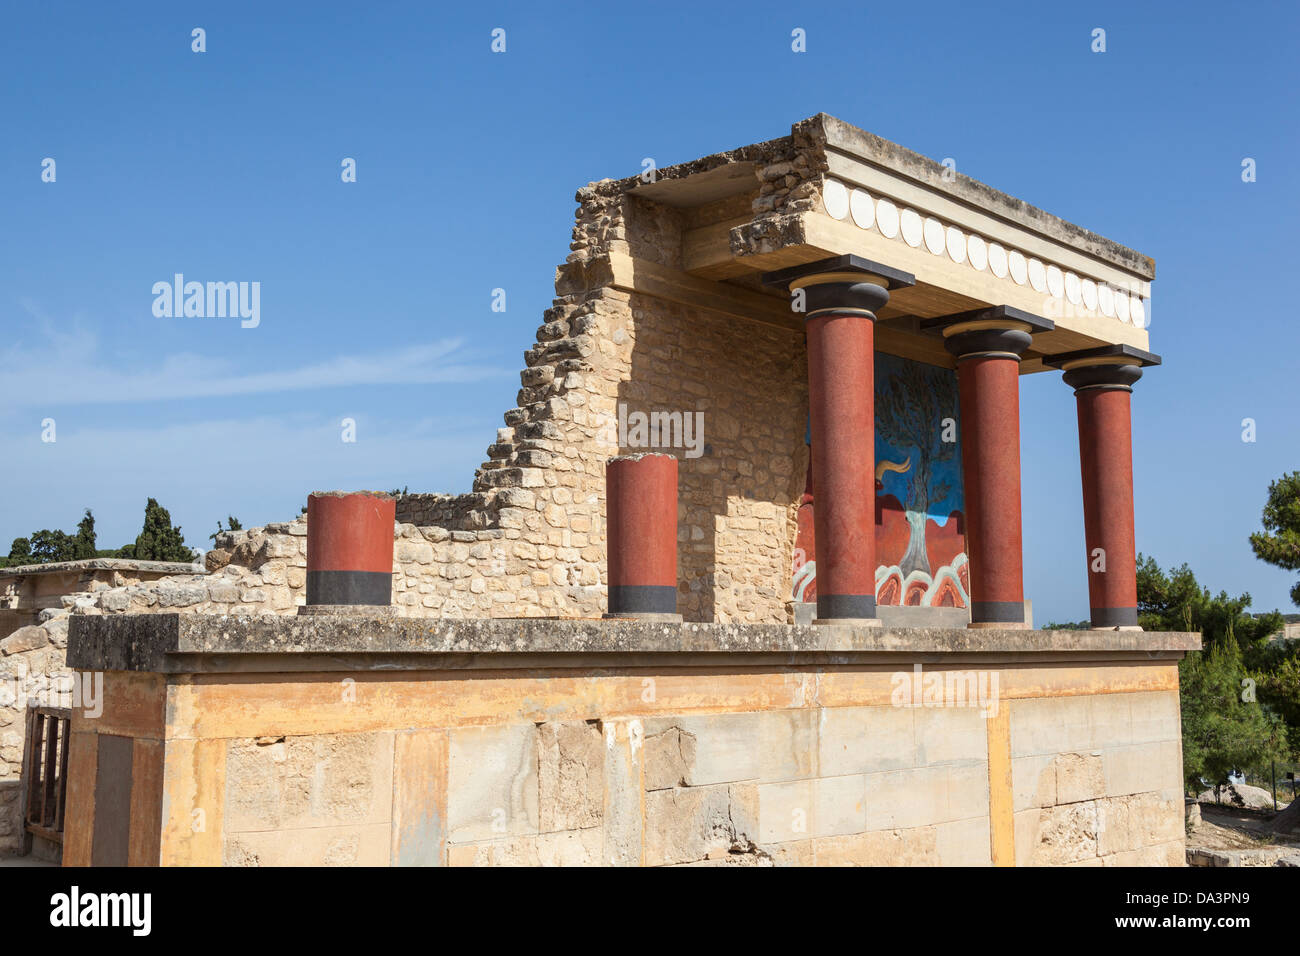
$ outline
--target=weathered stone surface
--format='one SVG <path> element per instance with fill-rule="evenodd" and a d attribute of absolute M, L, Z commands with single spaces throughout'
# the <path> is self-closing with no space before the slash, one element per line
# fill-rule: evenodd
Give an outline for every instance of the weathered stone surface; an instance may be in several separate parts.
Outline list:
<path fill-rule="evenodd" d="M 949 763 L 964 763 L 987 760 L 988 718 L 980 706 L 954 706 L 934 708 L 913 708 L 917 767 Z"/>
<path fill-rule="evenodd" d="M 207 552 L 204 557 L 204 564 L 206 569 L 210 572 L 215 572 L 220 570 L 230 564 L 232 557 L 231 552 L 220 548 L 216 548 Z"/>
<path fill-rule="evenodd" d="M 816 866 L 934 866 L 940 863 L 934 826 L 902 830 L 888 830 L 817 839 L 813 843 Z"/>
<path fill-rule="evenodd" d="M 1101 751 L 1101 759 L 1104 794 L 1109 796 L 1140 793 L 1170 787 L 1173 780 L 1181 780 L 1182 759 L 1181 754 L 1181 740 L 1175 736 L 1159 742 L 1107 747 Z M 1179 726 L 1175 716 L 1174 730 Z M 1181 790 L 1175 794 L 1181 797 Z"/>
<path fill-rule="evenodd" d="M 0 641 L 0 654 L 9 655 L 27 652 L 46 646 L 49 642 L 48 632 L 44 628 L 34 625 L 28 625 L 18 629 Z"/>
<path fill-rule="evenodd" d="M 1045 808 L 1015 813 L 1015 837 L 1017 865 L 1027 866 L 1060 865 L 1098 857 L 1098 808 L 1094 801 Z"/>
<path fill-rule="evenodd" d="M 773 866 L 784 867 L 810 867 L 816 865 L 813 840 L 802 840 L 783 843 L 762 845 L 757 848 L 757 852 L 768 859 Z"/>
<path fill-rule="evenodd" d="M 539 829 L 544 833 L 560 830 L 576 830 L 600 825 L 604 808 L 604 742 L 598 722 L 548 722 L 538 726 L 537 731 L 539 798 Z"/>
<path fill-rule="evenodd" d="M 816 808 L 815 801 L 814 780 L 805 780 L 780 783 L 763 784 L 757 787 L 758 801 L 758 842 L 765 844 L 782 843 L 810 839 L 814 834 Z"/>
<path fill-rule="evenodd" d="M 195 585 L 190 586 L 168 587 L 160 587 L 157 591 L 159 605 L 163 607 L 183 607 L 198 604 L 208 600 L 208 591 L 206 587 Z"/>
<path fill-rule="evenodd" d="M 668 865 L 722 857 L 729 853 L 751 853 L 757 844 L 757 796 L 755 788 L 749 785 L 696 787 L 654 791 L 646 794 L 645 861 L 646 865 Z"/>
<path fill-rule="evenodd" d="M 227 755 L 226 832 L 325 827 L 349 824 L 387 822 L 391 816 L 393 740 L 391 733 L 266 738 L 232 741 Z"/>
<path fill-rule="evenodd" d="M 1055 754 L 1041 754 L 1015 758 L 1011 760 L 1013 787 L 1013 810 L 1018 811 L 1033 808 L 1049 807 L 1057 804 L 1056 785 L 1057 778 Z"/>
<path fill-rule="evenodd" d="M 451 843 L 491 841 L 510 836 L 537 834 L 539 827 L 538 751 L 535 725 L 515 724 L 455 729 L 450 736 L 448 799 L 448 832 Z"/>
<path fill-rule="evenodd" d="M 653 726 L 661 727 L 657 731 L 648 735 L 645 740 L 645 790 L 660 790 L 687 785 L 687 777 L 695 761 L 695 736 L 674 725 L 663 726 L 658 722 L 648 722 Z"/>
<path fill-rule="evenodd" d="M 1056 775 L 1055 789 L 1056 793 L 1055 803 L 1061 804 L 1080 802 L 1097 798 L 1107 795 L 1101 754 L 1066 753 L 1057 755 L 1054 759 Z"/>
<path fill-rule="evenodd" d="M 602 864 L 603 835 L 600 827 L 589 828 L 562 832 L 542 833 L 537 838 L 537 852 L 539 864 L 543 866 L 598 866 Z"/>
<path fill-rule="evenodd" d="M 537 836 L 533 835 L 473 844 L 454 845 L 449 848 L 448 861 L 450 866 L 536 867 L 541 865 Z"/>
<path fill-rule="evenodd" d="M 883 706 L 830 708 L 822 712 L 818 738 L 818 759 L 821 772 L 828 775 L 837 775 L 909 768 L 918 765 L 915 738 L 916 709 Z"/>
<path fill-rule="evenodd" d="M 975 763 L 963 765 L 941 765 L 866 775 L 866 829 L 908 829 L 928 824 L 961 820 L 988 813 L 987 763 Z"/>
<path fill-rule="evenodd" d="M 990 833 L 990 822 L 987 816 L 982 816 L 935 825 L 935 848 L 940 866 L 988 866 L 992 864 Z"/>
<path fill-rule="evenodd" d="M 306 828 L 294 831 L 292 840 L 287 840 L 277 830 L 240 832 L 226 838 L 223 849 L 223 863 L 227 866 L 387 866 L 389 858 L 389 827 L 387 823 L 364 825 Z"/>
<path fill-rule="evenodd" d="M 639 719 L 604 721 L 602 729 L 606 751 L 604 760 L 603 863 L 612 866 L 635 866 L 641 864 L 645 783 L 648 771 L 645 767 L 646 751 L 643 726 Z"/>
<path fill-rule="evenodd" d="M 1101 857 L 1103 866 L 1141 867 L 1182 867 L 1187 865 L 1185 843 L 1183 839 L 1145 846 L 1135 850 L 1121 852 Z"/>
<path fill-rule="evenodd" d="M 1272 847 L 1263 849 L 1233 850 L 1217 850 L 1201 847 L 1185 849 L 1186 865 L 1198 867 L 1222 867 L 1293 866 L 1300 865 L 1300 856 L 1292 847 Z M 1124 854 L 1116 854 L 1105 859 L 1117 861 L 1113 865 L 1123 865 Z M 1160 848 L 1148 848 L 1157 852 Z"/>
<path fill-rule="evenodd" d="M 66 649 L 69 626 L 68 617 L 63 617 L 47 619 L 42 625 L 47 634 L 50 644 L 61 649 Z M 62 668 L 62 660 L 59 664 Z"/>
<path fill-rule="evenodd" d="M 816 717 L 811 710 L 787 710 L 769 712 L 672 718 L 672 722 L 656 719 L 646 721 L 647 734 L 657 737 L 676 728 L 677 756 L 685 785 L 696 786 L 728 782 L 785 780 L 810 776 L 813 771 L 816 747 Z M 670 762 L 653 768 L 655 772 L 671 776 L 673 766 Z M 671 761 L 673 740 L 669 738 L 661 755 Z M 653 778 L 648 787 L 655 788 L 663 781 Z"/>
<path fill-rule="evenodd" d="M 105 611 L 122 612 L 127 610 L 130 604 L 130 595 L 124 591 L 115 589 L 104 592 L 100 599 L 100 605 Z"/>

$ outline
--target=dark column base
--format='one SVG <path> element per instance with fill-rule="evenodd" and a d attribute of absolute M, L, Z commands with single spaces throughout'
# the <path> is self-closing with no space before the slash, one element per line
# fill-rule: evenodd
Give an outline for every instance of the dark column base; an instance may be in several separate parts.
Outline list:
<path fill-rule="evenodd" d="M 874 595 L 840 595 L 818 594 L 817 599 L 817 620 L 866 619 L 876 619 L 876 600 Z"/>
<path fill-rule="evenodd" d="M 658 585 L 610 585 L 608 589 L 608 615 L 613 617 L 630 615 L 655 614 L 676 614 L 677 590 L 674 586 Z"/>
<path fill-rule="evenodd" d="M 1090 617 L 1093 628 L 1138 627 L 1138 612 L 1136 607 L 1121 608 L 1092 608 Z"/>
<path fill-rule="evenodd" d="M 306 576 L 306 601 L 308 605 L 391 605 L 392 583 L 392 572 L 308 570 Z"/>
<path fill-rule="evenodd" d="M 1026 609 L 1023 601 L 973 601 L 971 605 L 971 626 L 1005 626 L 1012 627 L 1025 625 Z"/>

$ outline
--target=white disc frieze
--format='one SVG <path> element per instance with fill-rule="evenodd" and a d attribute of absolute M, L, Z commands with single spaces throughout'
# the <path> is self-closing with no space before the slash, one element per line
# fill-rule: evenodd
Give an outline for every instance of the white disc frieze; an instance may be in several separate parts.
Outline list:
<path fill-rule="evenodd" d="M 1064 279 L 1064 283 L 1065 297 L 1071 304 L 1076 305 L 1080 304 L 1081 298 L 1081 283 L 1079 277 L 1074 272 L 1066 272 Z"/>
<path fill-rule="evenodd" d="M 898 235 L 899 225 L 899 213 L 897 208 L 890 200 L 882 198 L 876 203 L 876 224 L 881 234 L 892 239 Z"/>
<path fill-rule="evenodd" d="M 1046 277 L 1048 292 L 1055 298 L 1062 298 L 1064 295 L 1064 276 L 1060 269 L 1054 265 L 1050 265 L 1046 271 Z"/>
<path fill-rule="evenodd" d="M 1085 279 L 1081 281 L 1081 294 L 1085 307 L 1091 311 L 1096 311 L 1098 306 L 1098 288 L 1096 283 L 1090 279 Z"/>
<path fill-rule="evenodd" d="M 1004 278 L 1008 276 L 1008 256 L 1006 250 L 998 243 L 994 242 L 988 245 L 988 261 L 990 270 L 997 278 Z"/>
<path fill-rule="evenodd" d="M 966 243 L 964 234 L 956 226 L 949 226 L 946 231 L 946 247 L 949 258 L 960 264 L 966 260 Z"/>
<path fill-rule="evenodd" d="M 932 217 L 926 219 L 924 225 L 924 238 L 926 247 L 933 255 L 939 255 L 943 253 L 945 248 L 945 234 L 943 224 L 938 220 Z"/>
<path fill-rule="evenodd" d="M 1114 293 L 1110 286 L 1103 284 L 1098 286 L 1098 302 L 1101 313 L 1109 317 L 1114 317 Z"/>
<path fill-rule="evenodd" d="M 1047 288 L 1046 270 L 1043 263 L 1038 258 L 1031 258 L 1028 263 L 1028 277 L 1031 287 L 1038 292 L 1044 292 Z"/>
<path fill-rule="evenodd" d="M 850 213 L 855 224 L 862 229 L 871 229 L 874 218 L 874 205 L 872 199 L 865 191 L 855 188 L 850 195 Z"/>
<path fill-rule="evenodd" d="M 1008 266 L 1010 274 L 1014 281 L 1019 285 L 1024 285 L 1027 280 L 1027 266 L 1026 261 L 1022 253 L 1017 250 L 1012 250 L 1008 255 Z"/>
<path fill-rule="evenodd" d="M 829 179 L 824 182 L 823 193 L 823 202 L 827 213 L 837 220 L 844 220 L 849 213 L 850 203 L 848 191 L 844 185 L 836 180 Z"/>
<path fill-rule="evenodd" d="M 919 247 L 923 239 L 923 223 L 919 214 L 914 209 L 908 208 L 902 211 L 900 218 L 900 224 L 902 236 L 907 244 L 912 247 Z"/>

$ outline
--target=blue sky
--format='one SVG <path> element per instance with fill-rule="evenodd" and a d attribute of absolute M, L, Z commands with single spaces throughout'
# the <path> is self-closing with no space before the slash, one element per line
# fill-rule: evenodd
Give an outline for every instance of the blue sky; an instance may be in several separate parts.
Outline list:
<path fill-rule="evenodd" d="M 148 495 L 161 499 L 195 546 L 230 512 L 249 526 L 293 516 L 313 488 L 410 486 L 413 491 L 465 491 L 518 388 L 522 356 L 552 296 L 553 268 L 566 256 L 576 188 L 591 180 L 636 174 L 647 155 L 661 166 L 788 133 L 791 123 L 822 110 L 937 159 L 951 156 L 961 171 L 1156 258 L 1151 344 L 1166 360 L 1135 388 L 1134 415 L 1138 547 L 1166 564 L 1187 561 L 1210 587 L 1252 592 L 1256 609 L 1287 608 L 1291 575 L 1257 562 L 1248 548 L 1270 479 L 1300 466 L 1294 285 L 1298 142 L 1295 4 L 848 4 L 254 4 L 13 4 L 0 34 L 0 543 L 42 527 L 73 529 L 84 507 L 95 509 L 102 547 L 133 539 Z M 1055 372 L 1022 380 L 1026 589 L 1039 621 L 1084 618 L 1087 606 L 1074 399 Z M 151 286 L 178 271 L 196 279 L 260 281 L 261 325 L 244 330 L 237 319 L 154 318 Z M 357 159 L 358 182 L 340 183 L 341 158 Z M 491 289 L 507 289 L 507 312 L 491 312 Z M 356 419 L 357 443 L 339 440 L 343 417 Z M 807 30 L 807 53 L 790 52 L 793 28 Z M 207 53 L 191 52 L 192 28 L 207 30 Z M 40 182 L 42 158 L 56 159 L 57 182 Z M 506 29 L 507 53 L 489 51 L 494 27 Z M 1090 52 L 1093 28 L 1106 29 L 1107 52 Z M 56 420 L 57 442 L 40 442 L 42 419 Z M 1257 160 L 1257 182 L 1241 182 L 1244 157 Z M 1242 442 L 1242 418 L 1256 419 L 1257 441 Z"/>

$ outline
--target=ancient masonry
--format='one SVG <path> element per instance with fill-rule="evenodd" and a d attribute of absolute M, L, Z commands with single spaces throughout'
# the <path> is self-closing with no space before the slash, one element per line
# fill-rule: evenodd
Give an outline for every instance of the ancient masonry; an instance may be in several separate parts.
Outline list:
<path fill-rule="evenodd" d="M 24 697 L 54 698 L 80 674 L 104 674 L 103 714 L 72 714 L 64 863 L 644 863 L 1182 864 L 1181 762 L 1176 662 L 1199 638 L 1135 631 L 1128 394 L 1146 366 L 1151 260 L 824 114 L 795 124 L 790 135 L 658 171 L 656 182 L 603 180 L 580 189 L 570 256 L 556 271 L 556 296 L 526 356 L 519 394 L 466 495 L 412 494 L 395 501 L 390 616 L 306 616 L 309 523 L 304 519 L 219 535 L 202 568 L 83 567 L 0 571 L 0 678 L 19 691 L 0 701 L 0 853 L 20 847 Z M 1060 368 L 1077 395 L 1086 537 L 1077 547 L 1098 630 L 1078 633 L 1030 631 L 1020 563 L 1018 376 Z M 676 609 L 685 623 L 599 620 L 608 607 L 606 468 L 610 458 L 633 451 L 619 425 L 628 412 L 703 415 L 700 455 L 677 454 Z M 881 421 L 942 388 L 961 409 L 960 455 Z M 944 708 L 898 701 L 901 687 L 923 691 L 921 665 L 978 698 Z M 101 804 L 95 781 L 110 778 L 132 795 L 128 806 Z M 1113 573 L 1093 575 L 1083 556 L 1103 546 Z M 184 815 L 199 808 L 212 824 L 197 834 Z"/>

